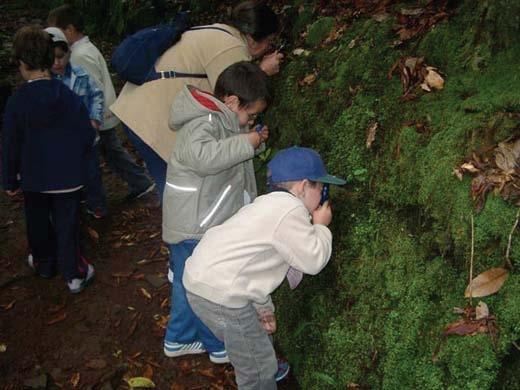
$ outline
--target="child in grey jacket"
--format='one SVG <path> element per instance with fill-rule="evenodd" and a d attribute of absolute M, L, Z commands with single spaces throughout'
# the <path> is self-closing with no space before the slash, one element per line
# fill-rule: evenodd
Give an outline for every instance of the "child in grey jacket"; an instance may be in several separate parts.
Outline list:
<path fill-rule="evenodd" d="M 282 282 L 290 269 L 309 274 L 316 274 L 322 270 L 330 259 L 332 248 L 332 234 L 327 227 L 332 220 L 332 213 L 327 200 L 322 206 L 320 202 L 324 183 L 343 185 L 345 180 L 327 174 L 325 167 L 318 153 L 308 148 L 293 147 L 278 152 L 269 164 L 270 183 L 274 188 L 271 193 L 259 197 L 221 225 L 208 230 L 186 263 L 183 280 L 189 303 L 194 311 L 216 336 L 223 340 L 230 360 L 234 367 L 238 389 L 276 389 L 275 374 L 277 370 L 277 360 L 269 335 L 277 329 L 270 295 Z"/>
<path fill-rule="evenodd" d="M 207 352 L 214 363 L 224 363 L 229 361 L 223 343 L 195 316 L 187 302 L 182 280 L 184 264 L 203 235 L 210 227 L 220 224 L 230 217 L 244 205 L 254 199 L 257 193 L 252 161 L 256 149 L 269 137 L 266 125 L 258 131 L 248 131 L 257 114 L 265 109 L 270 97 L 267 85 L 267 76 L 257 65 L 247 62 L 238 62 L 225 69 L 218 78 L 215 87 L 215 96 L 188 85 L 179 94 L 172 106 L 173 128 L 177 129 L 176 142 L 168 162 L 167 177 L 163 200 L 163 240 L 170 245 L 170 267 L 174 272 L 171 298 L 172 306 L 164 342 L 164 353 L 170 357 Z"/>

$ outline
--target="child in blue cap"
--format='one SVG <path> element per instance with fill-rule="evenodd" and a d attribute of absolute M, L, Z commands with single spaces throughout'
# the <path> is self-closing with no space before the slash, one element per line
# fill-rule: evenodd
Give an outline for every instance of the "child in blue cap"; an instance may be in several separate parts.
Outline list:
<path fill-rule="evenodd" d="M 344 185 L 345 180 L 328 174 L 319 154 L 310 148 L 293 147 L 279 151 L 269 164 L 268 180 L 273 191 L 256 199 L 222 224 L 208 230 L 185 265 L 183 280 L 190 306 L 197 315 L 219 339 L 223 340 L 231 363 L 234 367 L 238 389 L 276 389 L 277 360 L 270 336 L 276 329 L 274 306 L 269 295 L 283 282 L 290 270 L 297 273 L 316 274 L 322 270 L 330 259 L 332 248 L 332 235 L 328 227 L 333 216 L 328 201 L 320 205 L 324 184 Z"/>

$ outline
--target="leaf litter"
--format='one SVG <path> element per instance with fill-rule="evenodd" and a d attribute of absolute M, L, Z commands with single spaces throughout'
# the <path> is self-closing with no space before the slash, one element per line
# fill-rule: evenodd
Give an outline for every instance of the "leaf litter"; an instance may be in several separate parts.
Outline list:
<path fill-rule="evenodd" d="M 465 159 L 464 162 L 453 170 L 453 174 L 461 181 L 465 173 L 473 176 L 470 193 L 475 205 L 477 212 L 481 211 L 484 207 L 487 194 L 491 192 L 501 196 L 505 200 L 512 201 L 515 205 L 520 206 L 520 138 L 516 139 L 509 139 L 499 143 L 496 147 L 487 149 L 480 152 L 473 152 L 471 157 Z"/>

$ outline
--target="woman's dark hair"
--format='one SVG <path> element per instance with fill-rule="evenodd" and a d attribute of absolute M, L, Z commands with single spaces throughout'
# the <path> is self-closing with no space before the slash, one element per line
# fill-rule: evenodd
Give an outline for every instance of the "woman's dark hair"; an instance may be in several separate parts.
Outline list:
<path fill-rule="evenodd" d="M 228 66 L 219 76 L 216 82 L 214 93 L 216 97 L 222 100 L 224 97 L 234 95 L 238 97 L 240 101 L 240 106 L 245 107 L 257 101 L 264 101 L 268 104 L 271 98 L 268 86 L 267 76 L 257 64 L 252 63 L 245 61 L 241 61 Z"/>
<path fill-rule="evenodd" d="M 250 35 L 254 40 L 258 42 L 269 36 L 278 32 L 280 27 L 279 21 L 277 15 L 262 1 L 256 1 L 252 0 L 243 2 L 236 6 L 232 11 L 229 24 L 237 29 L 244 34 Z"/>
<path fill-rule="evenodd" d="M 48 16 L 47 21 L 50 26 L 54 26 L 64 30 L 66 29 L 68 25 L 72 25 L 77 31 L 82 33 L 84 30 L 84 21 L 83 17 L 79 11 L 75 8 L 69 4 L 65 4 L 50 11 Z"/>
<path fill-rule="evenodd" d="M 39 27 L 35 26 L 27 26 L 21 28 L 16 32 L 13 43 L 13 52 L 12 56 L 14 61 L 18 64 L 19 61 L 23 61 L 27 66 L 28 70 L 47 70 L 52 67 L 54 60 L 54 48 L 52 40 L 49 34 L 44 31 Z"/>

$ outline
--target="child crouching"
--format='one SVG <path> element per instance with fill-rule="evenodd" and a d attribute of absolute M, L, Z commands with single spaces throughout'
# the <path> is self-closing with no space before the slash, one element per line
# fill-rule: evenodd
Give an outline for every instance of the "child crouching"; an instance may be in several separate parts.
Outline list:
<path fill-rule="evenodd" d="M 259 197 L 251 204 L 245 206 L 232 217 L 221 225 L 208 230 L 185 265 L 183 281 L 190 307 L 219 339 L 223 340 L 230 360 L 234 368 L 239 389 L 276 389 L 275 377 L 277 362 L 274 349 L 268 334 L 276 329 L 273 306 L 270 295 L 282 282 L 290 269 L 309 274 L 316 274 L 324 268 L 331 256 L 332 244 L 332 235 L 327 226 L 332 220 L 332 213 L 327 201 L 319 206 L 324 183 L 341 185 L 346 181 L 328 174 L 318 153 L 310 149 L 294 147 L 279 152 L 268 165 L 271 185 L 275 188 L 273 192 Z"/>

